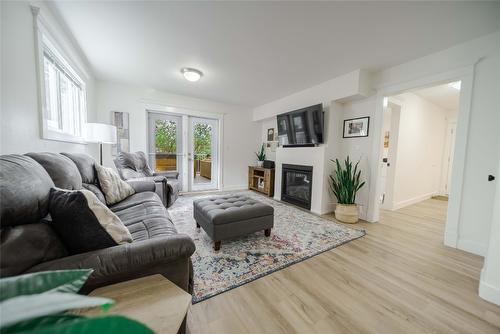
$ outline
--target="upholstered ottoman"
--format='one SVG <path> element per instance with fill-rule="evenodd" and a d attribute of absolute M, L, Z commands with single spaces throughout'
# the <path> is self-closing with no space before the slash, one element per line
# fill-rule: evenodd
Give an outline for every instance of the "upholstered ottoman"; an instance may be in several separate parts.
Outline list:
<path fill-rule="evenodd" d="M 245 196 L 237 195 L 226 195 L 195 200 L 193 204 L 194 208 L 194 216 L 198 228 L 201 226 L 214 242 L 214 250 L 220 250 L 221 241 L 263 230 L 268 238 L 274 223 L 274 211 L 273 207 L 262 203 Z"/>

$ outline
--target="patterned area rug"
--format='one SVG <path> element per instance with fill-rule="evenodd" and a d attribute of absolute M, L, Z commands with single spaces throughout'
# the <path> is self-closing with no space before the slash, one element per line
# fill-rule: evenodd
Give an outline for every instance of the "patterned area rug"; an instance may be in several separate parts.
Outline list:
<path fill-rule="evenodd" d="M 196 224 L 193 217 L 193 200 L 218 195 L 180 196 L 173 206 L 168 209 L 179 232 L 187 234 L 192 237 L 196 245 L 196 251 L 192 257 L 194 272 L 194 288 L 193 303 L 196 303 L 264 276 L 361 237 L 365 235 L 365 231 L 353 229 L 291 206 L 249 191 L 237 192 L 274 207 L 275 219 L 271 237 L 265 237 L 263 231 L 231 240 L 222 242 L 221 250 L 217 252 L 213 250 L 213 242 L 203 229 L 196 229 Z"/>

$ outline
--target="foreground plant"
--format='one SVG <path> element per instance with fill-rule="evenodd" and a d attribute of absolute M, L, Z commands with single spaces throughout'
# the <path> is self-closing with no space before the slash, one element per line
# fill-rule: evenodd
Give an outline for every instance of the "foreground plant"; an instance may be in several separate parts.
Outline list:
<path fill-rule="evenodd" d="M 90 297 L 77 294 L 93 270 L 87 269 L 80 270 L 66 270 L 35 273 L 0 279 L 0 332 L 4 334 L 21 333 L 25 334 L 40 333 L 60 333 L 75 334 L 98 333 L 104 334 L 113 333 L 131 333 L 146 334 L 153 333 L 150 329 L 138 322 L 121 316 L 103 316 L 90 318 L 73 314 L 66 313 L 67 311 L 101 306 L 103 310 L 107 310 L 115 302 L 111 299 L 96 297 Z"/>

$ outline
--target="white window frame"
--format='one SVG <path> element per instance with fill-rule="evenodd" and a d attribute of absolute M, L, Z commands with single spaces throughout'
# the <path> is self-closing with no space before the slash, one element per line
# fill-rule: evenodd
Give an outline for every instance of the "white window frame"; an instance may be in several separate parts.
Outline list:
<path fill-rule="evenodd" d="M 37 72 L 39 109 L 40 113 L 40 122 L 41 138 L 44 139 L 68 142 L 86 144 L 85 137 L 85 125 L 87 121 L 87 98 L 86 81 L 81 78 L 84 77 L 76 65 L 64 50 L 51 32 L 49 24 L 39 12 L 39 8 L 32 7 L 34 22 L 35 44 Z M 82 96 L 80 118 L 79 122 L 80 126 L 80 136 L 54 128 L 50 126 L 49 108 L 47 107 L 45 95 L 46 91 L 45 83 L 44 62 L 44 55 L 46 48 L 52 58 L 62 67 L 62 71 L 81 87 L 83 92 Z"/>

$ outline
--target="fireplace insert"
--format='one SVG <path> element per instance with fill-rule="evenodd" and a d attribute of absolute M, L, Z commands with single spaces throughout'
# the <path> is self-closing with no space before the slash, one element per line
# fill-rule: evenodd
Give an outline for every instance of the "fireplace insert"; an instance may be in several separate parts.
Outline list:
<path fill-rule="evenodd" d="M 308 166 L 284 164 L 282 166 L 282 185 L 281 200 L 304 208 L 310 210 L 311 206 L 312 186 L 312 180 L 313 166 Z"/>

